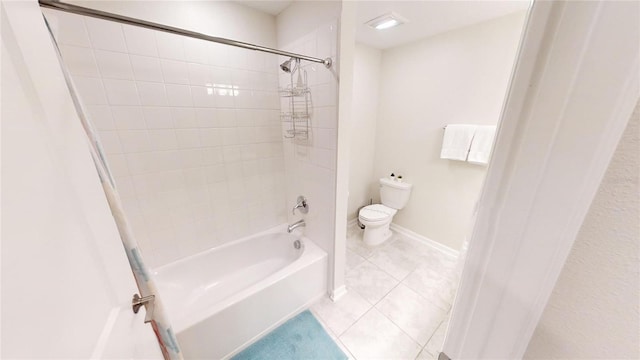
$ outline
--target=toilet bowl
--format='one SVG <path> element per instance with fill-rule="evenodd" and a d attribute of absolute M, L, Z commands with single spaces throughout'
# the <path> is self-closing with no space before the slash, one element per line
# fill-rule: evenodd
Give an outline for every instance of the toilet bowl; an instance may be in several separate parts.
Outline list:
<path fill-rule="evenodd" d="M 374 204 L 362 208 L 359 213 L 359 222 L 365 226 L 365 231 L 363 237 L 363 241 L 370 246 L 376 246 L 382 243 L 391 237 L 390 225 L 394 216 L 398 211 L 382 204 Z"/>
<path fill-rule="evenodd" d="M 359 211 L 358 217 L 361 224 L 365 226 L 364 230 L 363 241 L 369 246 L 376 246 L 381 244 L 391 237 L 390 225 L 395 214 L 407 204 L 412 186 L 411 184 L 397 181 L 383 177 L 380 181 L 380 194 L 382 204 L 375 204 L 366 206 Z"/>

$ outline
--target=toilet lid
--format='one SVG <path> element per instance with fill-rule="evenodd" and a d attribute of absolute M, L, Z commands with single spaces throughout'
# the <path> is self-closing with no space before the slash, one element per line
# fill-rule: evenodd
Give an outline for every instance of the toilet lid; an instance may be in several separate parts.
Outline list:
<path fill-rule="evenodd" d="M 395 214 L 397 210 L 393 209 L 381 204 L 370 205 L 365 207 L 360 210 L 359 215 L 363 220 L 370 221 L 382 221 L 387 219 Z"/>

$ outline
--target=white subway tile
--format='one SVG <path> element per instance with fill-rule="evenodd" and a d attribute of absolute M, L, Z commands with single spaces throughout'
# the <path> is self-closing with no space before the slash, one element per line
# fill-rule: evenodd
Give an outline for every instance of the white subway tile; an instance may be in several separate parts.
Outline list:
<path fill-rule="evenodd" d="M 91 40 L 92 47 L 96 49 L 106 50 L 126 53 L 127 49 L 121 25 L 117 23 L 103 20 L 86 17 L 84 20 L 88 30 L 89 36 Z"/>
<path fill-rule="evenodd" d="M 183 169 L 198 167 L 203 166 L 201 155 L 201 150 L 197 148 L 192 149 L 184 149 L 178 151 L 178 156 L 179 166 Z"/>
<path fill-rule="evenodd" d="M 174 127 L 173 124 L 171 109 L 166 107 L 144 107 L 144 116 L 147 128 L 150 129 L 170 129 Z"/>
<path fill-rule="evenodd" d="M 135 79 L 139 81 L 163 82 L 163 77 L 160 62 L 157 58 L 153 57 L 144 56 L 136 55 L 130 55 L 130 59 Z"/>
<path fill-rule="evenodd" d="M 333 129 L 337 128 L 337 111 L 336 107 L 324 107 L 322 108 L 314 108 L 312 119 L 312 127 Z"/>
<path fill-rule="evenodd" d="M 246 144 L 248 145 L 243 145 L 241 148 L 242 156 L 242 160 L 245 161 L 254 160 L 258 159 L 259 156 L 258 151 L 258 145 L 256 144 Z"/>
<path fill-rule="evenodd" d="M 209 148 L 206 148 L 202 149 L 202 155 L 203 163 L 211 165 L 212 164 L 219 164 L 224 162 L 223 155 L 223 151 L 221 147 L 213 147 Z"/>
<path fill-rule="evenodd" d="M 235 94 L 235 90 L 231 90 L 227 88 L 214 88 L 215 99 L 215 103 L 216 107 L 221 108 L 227 108 L 232 109 L 235 105 L 235 96 L 232 96 Z"/>
<path fill-rule="evenodd" d="M 161 83 L 147 82 L 142 82 L 137 82 L 137 86 L 140 96 L 140 100 L 142 105 L 153 106 L 166 106 L 168 103 L 168 98 L 166 90 L 165 85 Z"/>
<path fill-rule="evenodd" d="M 118 133 L 123 152 L 127 154 L 132 153 L 152 151 L 151 144 L 149 140 L 148 135 L 146 130 L 119 130 Z"/>
<path fill-rule="evenodd" d="M 98 135 L 100 143 L 103 149 L 106 154 L 115 154 L 122 153 L 122 147 L 120 143 L 118 135 L 116 131 L 99 131 Z"/>
<path fill-rule="evenodd" d="M 314 96 L 314 107 L 332 106 L 336 106 L 336 91 L 335 86 L 332 86 L 332 84 L 322 84 L 324 85 L 319 85 L 311 89 Z"/>
<path fill-rule="evenodd" d="M 209 68 L 210 72 L 212 81 L 214 84 L 214 86 L 222 86 L 220 85 L 229 86 L 233 86 L 232 70 L 229 68 L 225 68 L 212 66 Z"/>
<path fill-rule="evenodd" d="M 177 35 L 160 32 L 155 32 L 159 57 L 166 59 L 170 59 L 182 61 L 186 61 L 185 57 L 183 44 L 182 37 Z"/>
<path fill-rule="evenodd" d="M 85 105 L 99 105 L 108 104 L 107 99 L 105 91 L 102 80 L 97 78 L 92 78 L 80 76 L 73 76 L 73 82 L 77 89 L 80 98 Z"/>
<path fill-rule="evenodd" d="M 191 168 L 183 170 L 185 178 L 185 183 L 187 187 L 198 187 L 206 185 L 206 176 L 203 168 Z"/>
<path fill-rule="evenodd" d="M 229 163 L 238 162 L 242 160 L 242 146 L 236 145 L 234 146 L 224 146 L 223 149 L 223 159 L 225 163 Z"/>
<path fill-rule="evenodd" d="M 196 148 L 200 147 L 200 137 L 198 129 L 176 129 L 176 135 L 179 148 L 185 149 L 190 148 Z"/>
<path fill-rule="evenodd" d="M 241 162 L 236 162 L 238 163 L 227 163 L 224 165 L 224 169 L 226 177 L 229 181 L 233 181 L 236 185 L 239 180 L 243 178 L 243 167 Z"/>
<path fill-rule="evenodd" d="M 139 105 L 140 101 L 138 95 L 135 82 L 127 80 L 107 79 L 103 80 L 109 104 L 114 105 Z"/>
<path fill-rule="evenodd" d="M 148 135 L 152 150 L 158 151 L 173 150 L 178 148 L 177 141 L 175 133 L 173 129 L 158 129 L 154 130 L 149 130 Z"/>
<path fill-rule="evenodd" d="M 254 124 L 254 119 L 256 118 L 255 111 L 243 109 L 240 109 L 235 111 L 236 122 L 236 126 L 241 127 L 246 127 L 253 126 Z"/>
<path fill-rule="evenodd" d="M 202 64 L 208 64 L 208 47 L 206 41 L 192 38 L 188 38 L 184 37 L 184 48 L 186 61 L 191 62 Z"/>
<path fill-rule="evenodd" d="M 189 84 L 189 75 L 188 70 L 187 63 L 183 61 L 177 61 L 173 60 L 161 59 L 161 66 L 165 83 L 178 84 Z"/>
<path fill-rule="evenodd" d="M 189 81 L 191 85 L 204 86 L 213 87 L 213 82 L 210 69 L 208 65 L 206 65 L 195 63 L 189 63 L 188 65 Z"/>
<path fill-rule="evenodd" d="M 94 77 L 98 77 L 100 76 L 93 52 L 90 48 L 76 46 L 60 45 L 60 49 L 64 63 L 71 74 L 74 75 Z"/>
<path fill-rule="evenodd" d="M 208 63 L 211 65 L 225 67 L 229 65 L 228 58 L 228 54 L 229 46 L 221 44 L 211 43 L 208 46 Z"/>
<path fill-rule="evenodd" d="M 132 54 L 147 56 L 157 57 L 158 55 L 155 38 L 153 30 L 146 29 L 127 25 L 123 25 L 123 29 L 128 52 Z"/>
<path fill-rule="evenodd" d="M 332 170 L 336 170 L 336 154 L 335 150 L 324 149 L 320 148 L 313 148 L 311 152 L 311 161 L 315 164 Z"/>
<path fill-rule="evenodd" d="M 220 127 L 235 127 L 236 125 L 236 114 L 235 110 L 231 109 L 216 109 L 215 112 L 218 123 Z"/>
<path fill-rule="evenodd" d="M 103 78 L 121 79 L 128 80 L 133 80 L 134 78 L 128 54 L 110 51 L 99 50 L 95 50 L 95 54 L 100 72 Z"/>
<path fill-rule="evenodd" d="M 114 177 L 122 177 L 129 176 L 129 173 L 125 157 L 123 154 L 109 154 L 107 161 L 109 168 L 111 172 Z"/>
<path fill-rule="evenodd" d="M 208 128 L 219 127 L 219 123 L 216 109 L 210 108 L 196 108 L 195 110 L 197 125 L 200 128 Z"/>
<path fill-rule="evenodd" d="M 191 93 L 193 97 L 193 103 L 195 107 L 208 107 L 212 108 L 215 107 L 215 97 L 213 93 L 213 88 L 209 87 L 201 86 L 191 86 Z"/>
<path fill-rule="evenodd" d="M 132 180 L 131 176 L 124 176 L 122 177 L 115 177 L 116 186 L 118 191 L 119 195 L 124 198 L 134 198 L 136 195 L 134 186 Z M 133 227 L 139 228 L 139 224 L 132 221 Z M 136 206 L 137 204 L 137 198 L 136 200 Z M 124 160 L 126 163 L 126 158 Z M 140 230 L 144 230 L 144 228 Z M 128 173 L 128 167 L 127 170 Z"/>
<path fill-rule="evenodd" d="M 91 123 L 97 130 L 115 130 L 115 125 L 113 119 L 111 110 L 108 105 L 88 105 L 86 107 L 88 112 L 88 116 Z"/>
<path fill-rule="evenodd" d="M 136 106 L 111 106 L 112 109 L 115 126 L 118 129 L 122 130 L 145 129 L 146 127 L 145 120 L 143 116 L 141 108 Z"/>
<path fill-rule="evenodd" d="M 70 45 L 86 47 L 91 47 L 91 42 L 84 23 L 84 17 L 77 15 L 47 9 L 43 9 L 43 12 L 46 16 L 47 20 L 58 43 L 62 45 Z"/>
<path fill-rule="evenodd" d="M 222 145 L 223 139 L 222 134 L 223 129 L 209 128 L 205 128 L 200 130 L 200 142 L 202 146 L 213 147 Z"/>
<path fill-rule="evenodd" d="M 226 169 L 224 165 L 212 165 L 204 168 L 206 179 L 207 179 L 207 183 L 215 183 L 225 181 L 226 177 L 225 178 Z"/>
<path fill-rule="evenodd" d="M 181 108 L 175 107 L 177 108 L 171 108 L 172 117 L 174 122 L 174 128 L 194 128 L 198 127 L 198 123 L 196 119 L 196 113 L 195 109 L 191 108 Z"/>
<path fill-rule="evenodd" d="M 193 103 L 191 94 L 190 87 L 186 85 L 181 85 L 167 84 L 166 88 L 168 100 L 168 104 L 171 106 L 184 107 L 192 107 Z"/>
<path fill-rule="evenodd" d="M 239 144 L 238 136 L 238 132 L 237 128 L 224 128 L 220 129 L 222 136 L 222 141 L 223 145 L 235 145 Z"/>

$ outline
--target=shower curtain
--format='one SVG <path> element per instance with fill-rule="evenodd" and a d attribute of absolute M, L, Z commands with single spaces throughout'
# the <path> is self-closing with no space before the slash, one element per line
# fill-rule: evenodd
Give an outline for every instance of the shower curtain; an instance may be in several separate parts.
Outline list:
<path fill-rule="evenodd" d="M 156 286 L 142 257 L 136 240 L 123 210 L 121 201 L 101 148 L 91 124 L 85 116 L 85 112 L 70 75 L 64 65 L 60 50 L 47 20 L 43 16 L 59 60 L 61 68 L 77 113 L 87 136 L 88 145 L 110 208 L 116 224 L 128 259 L 141 296 L 155 295 L 154 305 L 151 324 L 160 345 L 164 358 L 174 360 L 183 359 L 178 343 L 165 311 Z"/>

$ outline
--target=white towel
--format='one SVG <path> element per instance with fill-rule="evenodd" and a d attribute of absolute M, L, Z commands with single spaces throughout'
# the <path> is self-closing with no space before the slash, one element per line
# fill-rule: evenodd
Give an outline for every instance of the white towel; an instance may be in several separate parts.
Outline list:
<path fill-rule="evenodd" d="M 489 163 L 496 130 L 496 126 L 477 126 L 471 145 L 467 161 L 471 163 L 485 165 Z"/>
<path fill-rule="evenodd" d="M 447 159 L 465 161 L 469 152 L 470 146 L 476 129 L 476 125 L 448 124 L 445 129 L 441 153 L 441 159 Z"/>

